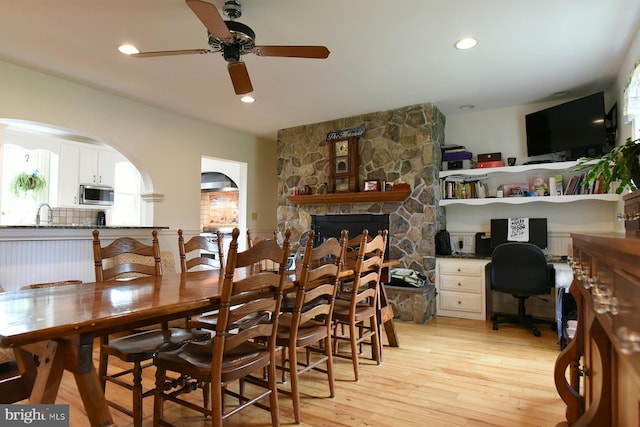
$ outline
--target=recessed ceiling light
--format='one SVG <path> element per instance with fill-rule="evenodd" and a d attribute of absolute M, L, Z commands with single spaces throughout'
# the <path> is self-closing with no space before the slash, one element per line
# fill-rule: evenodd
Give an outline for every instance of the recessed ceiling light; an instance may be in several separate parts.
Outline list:
<path fill-rule="evenodd" d="M 242 96 L 240 100 L 245 103 L 251 103 L 255 102 L 255 98 L 249 95 Z"/>
<path fill-rule="evenodd" d="M 557 91 L 559 92 L 555 92 L 551 95 L 554 97 L 564 97 L 568 95 L 568 91 Z"/>
<path fill-rule="evenodd" d="M 471 48 L 475 47 L 478 43 L 477 39 L 471 38 L 463 38 L 454 44 L 455 48 L 462 50 L 470 49 Z"/>
<path fill-rule="evenodd" d="M 139 53 L 139 50 L 134 46 L 130 44 L 123 44 L 118 47 L 118 50 L 122 53 L 128 55 L 135 54 Z"/>
<path fill-rule="evenodd" d="M 475 105 L 467 104 L 463 105 L 461 105 L 460 104 L 459 109 L 465 111 L 471 110 L 475 108 Z"/>

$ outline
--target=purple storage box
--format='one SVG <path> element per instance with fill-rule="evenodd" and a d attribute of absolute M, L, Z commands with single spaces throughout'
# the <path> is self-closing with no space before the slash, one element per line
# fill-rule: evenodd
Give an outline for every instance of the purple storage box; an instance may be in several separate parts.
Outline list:
<path fill-rule="evenodd" d="M 473 158 L 472 157 L 472 153 L 467 151 L 455 152 L 446 152 L 446 150 L 443 154 L 442 159 L 444 161 L 465 160 Z"/>

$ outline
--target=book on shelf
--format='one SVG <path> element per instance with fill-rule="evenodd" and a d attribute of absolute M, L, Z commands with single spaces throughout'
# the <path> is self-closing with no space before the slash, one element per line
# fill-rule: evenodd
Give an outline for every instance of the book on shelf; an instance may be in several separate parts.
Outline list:
<path fill-rule="evenodd" d="M 487 184 L 478 180 L 474 180 L 465 182 L 459 181 L 449 181 L 441 180 L 441 195 L 442 199 L 464 199 L 485 198 L 488 194 L 488 189 Z"/>
<path fill-rule="evenodd" d="M 569 179 L 565 188 L 564 193 L 566 195 L 579 195 L 600 194 L 604 194 L 604 189 L 603 182 L 601 177 L 597 177 L 592 183 L 587 182 L 587 172 L 581 173 L 583 174 L 573 176 Z"/>

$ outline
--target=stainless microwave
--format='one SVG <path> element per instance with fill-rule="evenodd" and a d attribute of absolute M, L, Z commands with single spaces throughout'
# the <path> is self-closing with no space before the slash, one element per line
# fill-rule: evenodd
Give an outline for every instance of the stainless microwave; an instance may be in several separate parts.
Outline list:
<path fill-rule="evenodd" d="M 109 206 L 113 205 L 114 199 L 114 189 L 111 187 L 88 185 L 82 185 L 81 183 L 79 190 L 79 204 L 84 205 L 96 205 Z"/>

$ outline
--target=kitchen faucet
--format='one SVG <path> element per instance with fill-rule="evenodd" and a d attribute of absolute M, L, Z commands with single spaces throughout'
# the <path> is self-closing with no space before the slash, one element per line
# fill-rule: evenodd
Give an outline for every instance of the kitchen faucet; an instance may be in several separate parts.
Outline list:
<path fill-rule="evenodd" d="M 53 222 L 53 211 L 50 205 L 46 203 L 43 203 L 38 206 L 36 217 L 35 220 L 36 225 L 40 225 L 40 213 L 42 206 L 47 207 L 49 211 L 48 210 L 47 224 L 52 224 Z"/>

